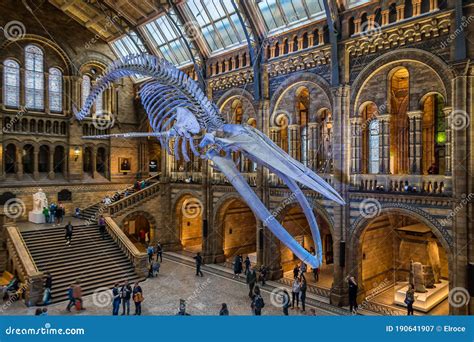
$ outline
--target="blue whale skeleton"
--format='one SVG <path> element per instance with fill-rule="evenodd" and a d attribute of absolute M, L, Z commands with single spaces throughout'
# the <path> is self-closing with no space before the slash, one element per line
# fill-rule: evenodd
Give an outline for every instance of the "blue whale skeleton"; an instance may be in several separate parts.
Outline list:
<path fill-rule="evenodd" d="M 256 215 L 280 241 L 284 243 L 298 258 L 314 268 L 322 264 L 322 243 L 315 216 L 308 201 L 297 182 L 321 194 L 325 197 L 341 205 L 346 204 L 339 194 L 327 183 L 307 167 L 292 158 L 265 135 L 250 125 L 226 123 L 217 106 L 208 99 L 195 81 L 164 59 L 148 54 L 128 55 L 111 64 L 102 77 L 98 79 L 80 111 L 74 110 L 78 120 L 82 120 L 88 115 L 95 100 L 113 82 L 123 77 L 140 75 L 151 79 L 141 87 L 140 94 L 142 103 L 147 113 L 153 132 L 142 132 L 89 136 L 83 137 L 88 139 L 154 137 L 159 138 L 163 147 L 178 160 L 182 157 L 185 161 L 189 161 L 188 146 L 194 155 L 212 161 L 215 167 L 223 173 Z M 238 151 L 252 161 L 267 168 L 282 179 L 299 203 L 308 221 L 315 245 L 316 254 L 312 255 L 291 236 L 266 207 L 239 172 L 230 153 Z M 174 139 L 173 153 L 170 148 L 170 142 Z M 195 139 L 201 139 L 200 143 L 196 143 Z"/>

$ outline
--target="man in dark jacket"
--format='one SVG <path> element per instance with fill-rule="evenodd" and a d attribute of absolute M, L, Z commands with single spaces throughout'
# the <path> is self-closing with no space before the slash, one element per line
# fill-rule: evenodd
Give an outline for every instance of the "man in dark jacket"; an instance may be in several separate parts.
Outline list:
<path fill-rule="evenodd" d="M 113 301 L 113 315 L 118 315 L 118 313 L 120 306 L 121 301 L 121 297 L 118 286 L 120 285 L 117 282 L 112 289 Z"/>
<path fill-rule="evenodd" d="M 194 258 L 195 259 L 196 267 L 196 276 L 201 275 L 199 276 L 203 277 L 203 274 L 201 270 L 201 267 L 203 263 L 203 259 L 199 251 Z"/>
<path fill-rule="evenodd" d="M 50 304 L 52 297 L 51 298 L 52 284 L 52 277 L 50 272 L 46 272 L 45 282 L 44 287 L 43 304 L 46 305 Z"/>
<path fill-rule="evenodd" d="M 251 268 L 251 270 L 247 273 L 246 278 L 246 283 L 248 284 L 249 288 L 249 297 L 252 298 L 253 296 L 253 290 L 257 280 L 257 276 L 256 273 L 255 268 Z"/>
<path fill-rule="evenodd" d="M 159 257 L 160 261 L 160 262 L 164 262 L 162 260 L 162 256 L 163 250 L 162 246 L 160 242 L 158 242 L 156 248 L 157 258 L 157 262 Z"/>
<path fill-rule="evenodd" d="M 128 282 L 129 281 L 125 281 L 121 289 L 121 293 L 122 307 L 123 308 L 122 315 L 125 315 L 125 311 L 128 316 L 130 313 L 130 301 L 131 297 L 132 289 Z"/>
<path fill-rule="evenodd" d="M 72 226 L 71 221 L 69 221 L 67 225 L 65 227 L 66 233 L 65 237 L 67 241 L 66 244 L 68 245 L 72 244 L 71 243 L 73 232 L 73 224 Z"/>

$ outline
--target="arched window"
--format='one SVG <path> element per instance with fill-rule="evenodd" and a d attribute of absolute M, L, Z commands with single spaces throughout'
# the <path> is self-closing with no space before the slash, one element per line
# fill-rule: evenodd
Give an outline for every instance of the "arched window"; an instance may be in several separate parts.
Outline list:
<path fill-rule="evenodd" d="M 49 68 L 49 83 L 48 87 L 49 91 L 49 108 L 51 112 L 62 112 L 62 74 L 60 70 L 56 68 Z"/>
<path fill-rule="evenodd" d="M 25 48 L 25 90 L 26 108 L 40 110 L 44 110 L 44 86 L 43 63 L 43 52 L 38 46 L 30 45 Z"/>
<path fill-rule="evenodd" d="M 368 152 L 369 156 L 368 160 L 369 164 L 368 163 L 369 172 L 374 174 L 379 172 L 379 124 L 378 120 L 374 119 L 374 120 L 370 121 L 368 129 Z"/>
<path fill-rule="evenodd" d="M 84 106 L 85 103 L 87 98 L 90 93 L 91 87 L 91 80 L 89 76 L 87 75 L 83 75 L 82 80 L 82 105 Z"/>
<path fill-rule="evenodd" d="M 20 104 L 19 97 L 20 99 L 20 71 L 19 64 L 15 61 L 10 59 L 4 60 L 4 74 L 3 85 L 4 89 L 3 102 L 6 107 L 13 107 L 17 108 Z"/>

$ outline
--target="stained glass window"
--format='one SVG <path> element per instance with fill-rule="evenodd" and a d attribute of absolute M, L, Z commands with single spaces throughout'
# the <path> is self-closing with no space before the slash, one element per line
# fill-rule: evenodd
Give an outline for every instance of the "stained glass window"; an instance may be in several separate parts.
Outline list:
<path fill-rule="evenodd" d="M 191 14 L 192 13 L 201 32 L 211 51 L 215 52 L 229 47 L 238 45 L 245 42 L 245 38 L 238 17 L 230 0 L 216 0 L 212 1 L 196 0 L 189 0 L 186 3 Z"/>
<path fill-rule="evenodd" d="M 173 24 L 166 15 L 164 15 L 159 17 L 155 20 L 145 25 L 145 30 L 151 41 L 160 51 L 165 59 L 178 66 L 191 62 L 191 59 L 186 49 L 183 41 L 176 30 Z"/>
<path fill-rule="evenodd" d="M 44 85 L 43 62 L 43 52 L 38 46 L 30 45 L 25 48 L 25 90 L 26 108 L 29 109 L 44 110 Z"/>
<path fill-rule="evenodd" d="M 324 8 L 322 0 L 261 0 L 258 4 L 261 13 L 267 28 L 269 32 L 296 26 L 305 23 L 311 19 L 321 17 L 324 13 Z"/>
<path fill-rule="evenodd" d="M 55 112 L 62 112 L 62 74 L 60 70 L 56 68 L 49 68 L 49 77 L 48 81 L 49 83 L 48 87 L 49 91 L 49 107 L 50 111 Z"/>
<path fill-rule="evenodd" d="M 91 80 L 89 76 L 87 75 L 83 75 L 82 80 L 82 105 L 83 107 L 85 103 L 87 98 L 90 93 L 91 87 Z"/>
<path fill-rule="evenodd" d="M 19 64 L 15 61 L 10 59 L 4 60 L 4 79 L 3 84 L 4 92 L 4 105 L 8 107 L 19 107 L 20 101 L 19 102 L 20 94 L 20 71 Z"/>
<path fill-rule="evenodd" d="M 369 124 L 368 136 L 368 141 L 369 147 L 368 145 L 369 157 L 369 173 L 379 173 L 379 124 L 378 120 L 372 120 Z"/>

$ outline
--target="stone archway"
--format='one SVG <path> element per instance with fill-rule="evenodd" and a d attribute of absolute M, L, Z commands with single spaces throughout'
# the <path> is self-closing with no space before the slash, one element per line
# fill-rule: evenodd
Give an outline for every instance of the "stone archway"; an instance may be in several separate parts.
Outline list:
<path fill-rule="evenodd" d="M 202 251 L 203 245 L 203 205 L 199 197 L 194 194 L 186 193 L 178 197 L 174 204 L 175 220 L 177 239 L 180 243 L 183 249 L 193 253 Z"/>
<path fill-rule="evenodd" d="M 374 217 L 362 217 L 353 224 L 349 247 L 351 263 L 347 269 L 347 273 L 356 277 L 359 283 L 360 297 L 365 298 L 367 302 L 390 306 L 400 309 L 404 306 L 403 300 L 409 283 L 417 283 L 417 299 L 414 306 L 420 313 L 437 314 L 449 314 L 449 308 L 447 298 L 449 290 L 449 284 L 452 284 L 452 255 L 449 241 L 444 238 L 446 232 L 441 232 L 437 226 L 428 219 L 428 213 L 424 216 L 414 211 L 397 207 L 382 207 Z M 426 286 L 422 288 L 420 281 L 413 279 L 422 279 Z M 422 278 L 417 276 L 422 269 L 424 274 Z M 415 277 L 411 271 L 415 269 Z"/>
<path fill-rule="evenodd" d="M 121 227 L 124 232 L 131 241 L 141 250 L 145 250 L 149 243 L 155 240 L 155 234 L 156 222 L 154 217 L 150 213 L 143 211 L 134 211 L 123 218 L 122 221 Z"/>

